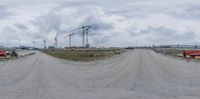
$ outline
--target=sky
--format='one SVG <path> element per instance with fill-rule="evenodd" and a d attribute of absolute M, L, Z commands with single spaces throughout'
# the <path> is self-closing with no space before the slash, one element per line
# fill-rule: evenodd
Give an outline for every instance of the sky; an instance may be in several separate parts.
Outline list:
<path fill-rule="evenodd" d="M 54 45 L 54 40 L 57 32 L 58 34 L 58 46 L 63 47 L 68 46 L 69 38 L 65 38 L 70 32 L 72 30 L 84 25 L 91 25 L 92 27 L 89 33 L 89 42 L 91 46 L 98 47 L 114 47 L 137 46 L 165 45 L 170 44 L 196 44 L 200 45 L 200 0 L 1 0 L 0 5 L 0 45 L 3 46 L 10 47 L 22 45 L 23 46 L 33 46 L 33 42 L 36 41 L 36 47 L 43 48 L 43 41 L 46 40 L 48 46 Z M 82 40 L 81 32 L 78 30 L 72 38 L 72 46 L 81 46 Z"/>

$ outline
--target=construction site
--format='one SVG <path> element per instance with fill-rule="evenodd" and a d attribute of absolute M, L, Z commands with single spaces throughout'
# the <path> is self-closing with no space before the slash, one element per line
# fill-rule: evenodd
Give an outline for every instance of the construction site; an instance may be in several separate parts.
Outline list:
<path fill-rule="evenodd" d="M 3 0 L 0 3 L 0 79 L 0 99 L 200 99 L 200 30 L 199 26 L 200 20 L 200 4 L 198 0 L 167 0 L 110 0 L 96 0 L 92 1 L 88 0 Z"/>
<path fill-rule="evenodd" d="M 134 99 L 200 99 L 200 60 L 198 59 L 200 55 L 200 51 L 197 46 L 191 48 L 166 46 L 140 47 L 110 48 L 97 48 L 89 46 L 88 37 L 88 29 L 93 28 L 89 26 L 83 26 L 77 29 L 82 29 L 81 33 L 83 37 L 82 46 L 78 47 L 73 47 L 71 41 L 72 36 L 75 35 L 75 29 L 64 38 L 69 37 L 69 43 L 68 47 L 62 48 L 58 48 L 57 39 L 58 32 L 56 35 L 54 46 L 47 47 L 45 39 L 44 42 L 44 49 L 35 48 L 35 42 L 33 48 L 29 47 L 9 48 L 1 48 L 0 53 L 1 57 L 0 64 L 0 98 L 3 99 Z"/>

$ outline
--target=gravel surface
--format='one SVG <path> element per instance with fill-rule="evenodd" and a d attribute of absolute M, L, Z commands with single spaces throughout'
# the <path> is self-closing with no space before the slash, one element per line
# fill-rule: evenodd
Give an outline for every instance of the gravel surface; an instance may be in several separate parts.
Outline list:
<path fill-rule="evenodd" d="M 26 56 L 36 53 L 36 51 L 32 51 L 24 50 L 19 50 L 18 52 L 17 50 L 18 56 Z"/>
<path fill-rule="evenodd" d="M 195 63 L 189 62 L 182 60 L 178 60 L 158 54 L 152 51 L 148 50 L 136 50 L 130 51 L 124 53 L 119 56 L 114 56 L 113 58 L 105 60 L 89 62 L 76 62 L 59 59 L 55 58 L 39 52 L 33 55 L 15 60 L 5 61 L 0 62 L 0 99 L 200 99 L 200 63 Z"/>

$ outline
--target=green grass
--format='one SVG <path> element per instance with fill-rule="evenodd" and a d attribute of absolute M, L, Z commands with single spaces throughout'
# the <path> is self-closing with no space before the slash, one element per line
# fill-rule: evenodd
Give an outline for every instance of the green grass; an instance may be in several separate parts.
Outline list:
<path fill-rule="evenodd" d="M 124 51 L 121 49 L 116 49 L 112 48 L 114 49 L 106 49 L 90 50 L 76 50 L 78 49 L 74 50 L 70 49 L 65 50 L 57 49 L 53 49 L 43 50 L 43 52 L 52 56 L 64 59 L 76 61 L 90 61 L 98 59 L 102 59 L 112 57 L 112 56 L 118 54 L 120 54 Z"/>

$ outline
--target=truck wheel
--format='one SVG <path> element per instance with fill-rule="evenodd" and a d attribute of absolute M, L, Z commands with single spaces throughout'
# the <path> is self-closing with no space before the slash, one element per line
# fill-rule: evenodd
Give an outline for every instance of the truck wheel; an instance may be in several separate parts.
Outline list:
<path fill-rule="evenodd" d="M 193 55 L 190 57 L 195 58 L 195 56 Z"/>

